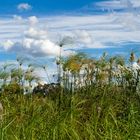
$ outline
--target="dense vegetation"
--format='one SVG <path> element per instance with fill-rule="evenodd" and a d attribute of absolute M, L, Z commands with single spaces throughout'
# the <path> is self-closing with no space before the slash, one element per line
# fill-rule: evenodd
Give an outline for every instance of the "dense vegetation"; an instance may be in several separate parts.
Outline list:
<path fill-rule="evenodd" d="M 113 56 L 109 57 L 105 52 L 99 59 L 91 59 L 82 53 L 78 53 L 67 58 L 60 58 L 56 63 L 58 68 L 57 70 L 58 84 L 53 86 L 48 85 L 37 85 L 40 86 L 46 86 L 46 89 L 51 88 L 45 93 L 39 90 L 35 93 L 32 93 L 33 83 L 38 82 L 39 78 L 34 73 L 34 69 L 37 68 L 32 65 L 28 65 L 27 69 L 23 69 L 23 59 L 17 59 L 18 65 L 11 64 L 5 65 L 1 68 L 0 77 L 2 83 L 0 100 L 4 108 L 0 107 L 0 139 L 3 140 L 135 140 L 140 139 L 140 86 L 139 84 L 140 72 L 139 66 L 140 60 L 135 57 L 134 53 L 131 53 L 127 63 L 121 56 Z M 42 69 L 47 72 L 46 66 L 41 66 Z M 25 86 L 25 82 L 29 84 L 26 88 Z M 26 89 L 29 93 L 24 95 Z M 47 76 L 50 82 L 51 77 Z"/>

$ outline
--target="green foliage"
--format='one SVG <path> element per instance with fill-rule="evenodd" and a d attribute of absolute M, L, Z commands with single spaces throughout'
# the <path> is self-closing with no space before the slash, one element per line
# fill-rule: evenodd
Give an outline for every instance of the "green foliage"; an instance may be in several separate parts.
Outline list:
<path fill-rule="evenodd" d="M 23 94 L 23 87 L 18 84 L 19 83 L 14 82 L 12 83 L 11 83 L 7 85 L 5 85 L 2 87 L 4 95 L 5 94 Z"/>
<path fill-rule="evenodd" d="M 136 69 L 133 69 L 132 65 L 136 58 L 133 52 L 130 57 L 131 66 L 126 66 L 123 57 L 109 57 L 105 52 L 102 57 L 97 60 L 89 58 L 84 53 L 79 53 L 58 61 L 58 77 L 61 79 L 58 88 L 54 83 L 55 87 L 49 89 L 50 85 L 45 85 L 47 90 L 49 91 L 46 96 L 42 96 L 43 93 L 33 94 L 27 94 L 25 95 L 21 94 L 25 88 L 24 83 L 29 83 L 27 88 L 32 89 L 32 82 L 36 82 L 40 79 L 33 73 L 35 68 L 30 64 L 26 70 L 22 70 L 23 60 L 17 59 L 19 65 L 14 68 L 9 68 L 9 65 L 5 65 L 0 72 L 0 79 L 2 83 L 0 100 L 4 109 L 0 113 L 0 140 L 135 140 L 140 139 L 140 108 L 140 102 L 139 81 L 140 71 Z M 62 40 L 61 47 L 65 44 L 65 40 Z M 46 67 L 42 68 L 46 71 Z M 48 73 L 48 81 L 50 81 Z M 66 40 L 70 38 L 66 38 Z"/>
<path fill-rule="evenodd" d="M 80 91 L 75 92 L 73 95 L 67 94 L 61 97 L 61 103 L 59 107 L 58 102 L 58 96 L 54 99 L 47 97 L 41 97 L 29 95 L 22 95 L 17 98 L 17 96 L 13 94 L 5 96 L 3 94 L 0 98 L 3 105 L 4 109 L 3 117 L 1 121 L 0 132 L 0 140 L 6 140 L 8 139 L 13 140 L 17 139 L 18 140 L 45 140 L 47 139 L 56 140 L 104 140 L 105 139 L 112 140 L 125 139 L 123 140 L 132 139 L 140 139 L 140 127 L 139 129 L 140 121 L 140 112 L 139 108 L 140 104 L 140 95 L 136 94 L 129 93 L 119 88 L 112 86 L 107 86 L 103 88 L 91 87 L 91 88 L 89 93 L 89 88 L 82 92 Z"/>

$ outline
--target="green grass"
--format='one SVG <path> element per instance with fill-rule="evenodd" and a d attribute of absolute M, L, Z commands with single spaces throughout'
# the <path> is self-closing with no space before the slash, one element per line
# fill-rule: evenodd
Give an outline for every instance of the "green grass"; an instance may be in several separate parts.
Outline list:
<path fill-rule="evenodd" d="M 140 75 L 140 69 L 133 69 L 133 65 L 130 63 L 136 62 L 134 53 L 131 53 L 129 61 L 130 61 L 129 67 L 125 63 L 124 59 L 118 56 L 114 57 L 110 57 L 105 54 L 99 59 L 95 60 L 88 58 L 83 54 L 80 53 L 67 58 L 63 60 L 63 59 L 57 63 L 58 79 L 62 86 L 51 87 L 46 97 L 45 97 L 40 93 L 23 95 L 23 91 L 25 87 L 24 82 L 28 83 L 27 89 L 31 89 L 33 82 L 38 83 L 40 78 L 33 74 L 36 67 L 29 65 L 26 70 L 22 70 L 22 63 L 18 60 L 19 65 L 14 68 L 8 65 L 4 65 L 0 70 L 1 89 L 0 100 L 3 106 L 3 113 L 0 109 L 0 140 L 139 140 L 140 138 L 140 81 L 139 83 Z M 138 59 L 136 64 L 140 65 L 140 60 Z M 80 75 L 80 70 L 84 71 L 82 75 Z M 43 66 L 43 70 L 47 71 Z M 48 76 L 48 82 L 50 79 Z M 61 73 L 63 74 L 61 78 Z"/>
<path fill-rule="evenodd" d="M 51 96 L 43 98 L 43 97 L 36 95 L 22 95 L 10 94 L 6 95 L 2 94 L 0 100 L 3 105 L 3 111 L 2 118 L 0 121 L 0 140 L 140 140 L 140 98 L 139 93 L 130 93 L 117 87 L 111 86 L 107 86 L 102 88 L 96 87 L 91 87 L 89 93 L 89 89 L 82 91 L 77 91 L 72 95 L 69 93 L 61 96 L 61 101 L 59 106 L 59 93 L 57 94 L 55 99 L 52 100 Z"/>

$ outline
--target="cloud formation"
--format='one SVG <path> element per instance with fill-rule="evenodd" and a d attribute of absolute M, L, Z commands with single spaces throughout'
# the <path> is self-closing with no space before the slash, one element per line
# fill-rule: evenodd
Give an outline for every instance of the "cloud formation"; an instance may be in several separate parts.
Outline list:
<path fill-rule="evenodd" d="M 26 3 L 19 3 L 21 4 L 17 5 L 17 9 L 21 11 L 26 11 L 32 9 L 32 6 L 30 4 Z"/>
<path fill-rule="evenodd" d="M 39 22 L 37 17 L 35 16 L 30 16 L 32 17 L 28 17 L 29 22 L 31 26 L 35 25 Z"/>
<path fill-rule="evenodd" d="M 8 40 L 4 42 L 1 44 L 3 46 L 4 50 L 9 51 L 7 50 L 11 49 L 14 44 L 11 40 Z"/>
<path fill-rule="evenodd" d="M 23 20 L 21 16 L 15 15 L 13 15 L 13 19 L 16 21 L 22 21 Z"/>
<path fill-rule="evenodd" d="M 76 40 L 77 40 L 81 43 L 88 44 L 92 43 L 93 40 L 92 39 L 91 35 L 85 30 L 77 30 L 73 33 L 75 33 Z"/>
<path fill-rule="evenodd" d="M 25 32 L 24 37 L 22 41 L 18 41 L 14 42 L 15 41 L 8 40 L 0 44 L 3 50 L 10 52 L 16 52 L 14 53 L 22 52 L 22 53 L 27 55 L 31 55 L 35 57 L 58 56 L 59 56 L 60 52 L 60 47 L 51 41 L 49 39 L 47 36 L 47 32 L 41 30 L 37 30 L 33 28 L 31 28 Z M 68 50 L 63 50 L 62 48 L 62 55 L 65 56 L 70 55 L 74 53 L 74 51 Z"/>
<path fill-rule="evenodd" d="M 109 1 L 111 0 L 105 0 L 107 1 L 98 2 L 94 5 L 101 7 L 99 8 L 110 9 L 114 10 L 119 9 L 126 9 L 131 10 L 132 8 L 136 8 L 140 7 L 140 1 L 138 0 L 115 0 Z"/>
<path fill-rule="evenodd" d="M 28 28 L 30 29 L 24 32 L 25 36 L 25 37 L 30 38 L 37 39 L 37 40 L 41 39 L 45 39 L 49 36 L 47 36 L 47 31 L 37 29 L 30 27 L 32 28 Z"/>
<path fill-rule="evenodd" d="M 23 18 L 20 16 L 14 14 L 13 19 L 9 18 L 10 19 L 4 19 L 0 20 L 0 38 L 1 44 L 3 43 L 5 47 L 5 50 L 13 51 L 18 52 L 19 50 L 25 52 L 34 56 L 58 55 L 59 46 L 54 42 L 57 42 L 61 34 L 63 36 L 71 36 L 75 41 L 76 45 L 64 46 L 63 53 L 67 55 L 75 52 L 70 50 L 87 49 L 110 48 L 120 46 L 123 44 L 129 44 L 129 42 L 134 43 L 140 43 L 140 14 L 134 12 L 131 8 L 138 8 L 140 5 L 140 0 L 115 0 L 111 1 L 107 0 L 107 1 L 98 2 L 94 4 L 100 8 L 121 9 L 130 9 L 127 11 L 119 11 L 111 12 L 104 14 L 96 15 L 98 14 L 78 16 L 80 15 L 69 15 L 38 17 L 34 16 Z M 86 7 L 89 8 L 91 7 Z"/>
<path fill-rule="evenodd" d="M 135 42 L 139 42 L 140 38 L 139 33 L 140 35 L 140 15 L 136 15 L 133 13 L 128 13 L 115 13 L 103 15 L 77 16 L 56 16 L 39 18 L 35 17 L 30 17 L 23 19 L 20 17 L 16 16 L 15 16 L 14 20 L 11 19 L 1 20 L 0 25 L 1 23 L 0 30 L 0 41 L 2 42 L 9 39 L 15 40 L 23 38 L 23 33 L 29 38 L 35 38 L 44 39 L 51 36 L 51 37 L 54 41 L 58 41 L 56 39 L 58 35 L 57 36 L 58 33 L 62 35 L 72 35 L 73 37 L 73 33 L 82 43 L 88 44 L 92 44 L 97 41 L 103 45 L 104 46 L 107 44 L 113 43 L 130 42 L 128 41 Z M 31 24 L 29 19 L 33 19 L 31 18 L 35 19 L 35 27 Z M 15 24 L 15 19 L 21 21 L 21 18 L 22 22 L 18 23 L 17 21 Z M 40 31 L 40 27 L 42 28 Z"/>

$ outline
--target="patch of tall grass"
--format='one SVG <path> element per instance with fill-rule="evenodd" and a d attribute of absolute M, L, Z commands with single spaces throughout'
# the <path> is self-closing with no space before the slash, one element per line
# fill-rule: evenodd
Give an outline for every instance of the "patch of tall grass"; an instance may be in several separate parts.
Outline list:
<path fill-rule="evenodd" d="M 18 64 L 17 66 L 11 65 L 4 65 L 0 70 L 0 79 L 2 83 L 0 94 L 0 99 L 1 103 L 0 108 L 0 140 L 136 140 L 140 139 L 140 82 L 140 59 L 136 62 L 134 53 L 131 53 L 129 63 L 125 64 L 124 58 L 118 56 L 110 57 L 105 54 L 98 60 L 94 60 L 81 53 L 62 59 L 61 57 L 57 60 L 58 76 L 58 84 L 38 85 L 36 88 L 37 93 L 32 94 L 33 83 L 37 83 L 39 79 L 34 73 L 35 67 L 32 65 L 28 65 L 27 69 L 22 68 L 23 63 L 22 59 L 17 60 Z M 25 83 L 28 85 L 27 88 L 29 93 L 24 95 Z M 47 67 L 41 66 L 46 72 L 47 72 Z M 52 80 L 47 73 L 48 81 Z"/>
<path fill-rule="evenodd" d="M 20 95 L 10 94 L 6 96 L 2 94 L 0 98 L 3 106 L 3 111 L 2 118 L 0 121 L 0 139 L 3 140 L 67 140 L 105 140 L 103 139 L 112 140 L 117 140 L 140 139 L 140 107 L 140 97 L 138 93 L 130 93 L 117 87 L 111 86 L 107 86 L 102 88 L 92 87 L 91 92 L 87 92 L 86 90 L 81 93 L 81 91 L 76 91 L 73 95 L 67 94 L 61 96 L 61 103 L 59 107 L 59 93 L 58 92 L 56 98 L 52 100 L 51 97 L 42 97 L 35 95 Z"/>

